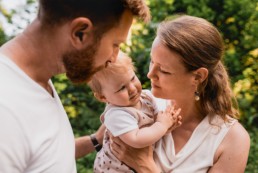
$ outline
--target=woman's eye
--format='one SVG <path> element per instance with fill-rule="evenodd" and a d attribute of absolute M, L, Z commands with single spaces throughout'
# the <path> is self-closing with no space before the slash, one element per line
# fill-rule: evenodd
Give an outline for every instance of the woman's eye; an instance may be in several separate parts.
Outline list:
<path fill-rule="evenodd" d="M 153 65 L 153 62 L 151 60 L 149 64 L 149 69 L 151 69 Z"/>
<path fill-rule="evenodd" d="M 172 74 L 169 72 L 167 72 L 161 69 L 159 69 L 160 72 L 166 74 Z"/>

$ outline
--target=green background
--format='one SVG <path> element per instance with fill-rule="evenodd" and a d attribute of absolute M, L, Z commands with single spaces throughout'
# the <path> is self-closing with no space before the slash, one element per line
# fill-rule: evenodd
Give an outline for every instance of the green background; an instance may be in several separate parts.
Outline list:
<path fill-rule="evenodd" d="M 150 88 L 150 83 L 146 76 L 148 70 L 150 47 L 155 36 L 156 28 L 159 22 L 175 14 L 186 14 L 205 18 L 211 22 L 219 29 L 223 36 L 225 45 L 225 51 L 224 62 L 231 78 L 232 87 L 238 101 L 241 114 L 241 119 L 239 120 L 248 131 L 251 138 L 251 146 L 246 173 L 258 173 L 258 106 L 258 77 L 257 73 L 258 69 L 258 0 L 147 0 L 152 14 L 152 21 L 148 24 L 144 24 L 140 22 L 133 23 L 131 39 L 127 44 L 122 46 L 122 49 L 128 53 L 132 57 L 136 64 L 138 76 L 143 84 L 143 88 Z M 99 116 L 103 110 L 104 105 L 95 100 L 92 93 L 86 85 L 74 85 L 69 82 L 65 75 L 59 75 L 53 78 L 54 84 L 58 92 L 69 117 L 76 137 L 92 133 L 100 126 Z M 15 28 L 13 34 L 6 35 L 6 31 L 10 28 L 4 27 L 0 20 L 0 45 L 13 37 L 18 31 L 23 29 L 19 22 L 15 22 L 14 17 L 22 13 L 35 16 L 35 7 L 37 3 L 33 0 L 29 0 L 21 9 L 11 10 L 5 9 L 0 0 L 0 11 L 5 18 L 7 22 Z M 78 173 L 87 173 L 92 172 L 93 161 L 96 153 L 94 152 L 81 159 L 77 160 L 77 165 Z M 30 19 L 20 16 L 19 20 L 29 23 Z"/>

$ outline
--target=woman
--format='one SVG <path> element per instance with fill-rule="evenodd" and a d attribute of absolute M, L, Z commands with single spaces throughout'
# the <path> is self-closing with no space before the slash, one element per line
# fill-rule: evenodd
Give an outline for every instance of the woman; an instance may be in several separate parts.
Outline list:
<path fill-rule="evenodd" d="M 236 173 L 244 172 L 247 162 L 250 145 L 250 138 L 246 131 L 236 119 L 238 118 L 238 112 L 234 107 L 235 104 L 227 73 L 222 63 L 223 49 L 223 41 L 221 36 L 218 31 L 214 26 L 204 19 L 190 16 L 181 16 L 173 20 L 162 22 L 158 29 L 157 35 L 152 45 L 150 66 L 148 77 L 151 81 L 152 91 L 153 95 L 159 98 L 170 100 L 175 100 L 176 106 L 181 108 L 182 125 L 169 134 L 163 137 L 156 145 L 153 160 L 151 148 L 139 149 L 136 150 L 125 145 L 116 138 L 112 145 L 113 152 L 117 157 L 140 173 L 151 172 L 195 173 L 198 172 L 231 172 Z"/>

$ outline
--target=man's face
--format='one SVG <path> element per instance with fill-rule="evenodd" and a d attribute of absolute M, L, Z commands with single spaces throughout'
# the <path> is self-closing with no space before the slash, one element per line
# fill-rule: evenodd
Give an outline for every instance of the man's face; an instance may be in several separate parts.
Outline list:
<path fill-rule="evenodd" d="M 99 46 L 98 42 L 95 42 L 93 43 L 82 50 L 79 50 L 65 54 L 63 57 L 63 62 L 66 69 L 66 74 L 69 79 L 73 82 L 75 83 L 86 82 L 84 81 L 88 82 L 93 74 L 100 69 L 94 67 L 94 57 Z"/>
<path fill-rule="evenodd" d="M 119 47 L 121 43 L 125 42 L 126 39 L 133 20 L 133 16 L 130 11 L 125 11 L 121 18 L 119 24 L 105 33 L 100 40 L 94 39 L 93 43 L 82 50 L 79 50 L 65 54 L 63 58 L 64 65 L 66 69 L 66 73 L 69 79 L 73 82 L 78 83 L 83 82 L 87 82 L 91 79 L 92 75 L 106 66 L 109 62 L 113 62 L 115 61 L 119 51 Z"/>

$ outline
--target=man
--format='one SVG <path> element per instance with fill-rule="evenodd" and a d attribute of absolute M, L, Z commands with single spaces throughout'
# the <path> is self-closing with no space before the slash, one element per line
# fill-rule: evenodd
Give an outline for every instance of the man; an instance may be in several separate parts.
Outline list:
<path fill-rule="evenodd" d="M 37 18 L 19 35 L 5 44 L 0 49 L 0 155 L 1 161 L 0 172 L 9 173 L 41 172 L 48 173 L 72 173 L 76 172 L 75 157 L 75 144 L 72 129 L 62 105 L 50 79 L 55 75 L 66 72 L 69 79 L 76 83 L 87 82 L 95 72 L 103 68 L 109 63 L 115 61 L 119 49 L 119 45 L 125 41 L 134 16 L 137 16 L 146 21 L 149 19 L 149 11 L 143 0 L 106 0 L 102 1 L 92 0 L 39 0 L 39 10 Z M 76 157 L 82 156 L 94 150 L 90 137 L 86 136 L 76 140 Z M 94 143 L 97 141 L 92 137 Z M 100 135 L 103 128 L 100 128 Z"/>

